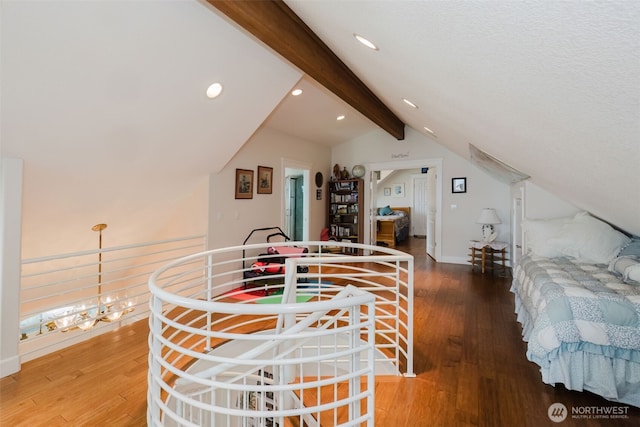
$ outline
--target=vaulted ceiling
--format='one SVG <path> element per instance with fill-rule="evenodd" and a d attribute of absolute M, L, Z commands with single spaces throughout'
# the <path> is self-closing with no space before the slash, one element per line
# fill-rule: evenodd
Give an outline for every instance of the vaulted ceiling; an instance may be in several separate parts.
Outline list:
<path fill-rule="evenodd" d="M 2 55 L 2 154 L 25 159 L 25 210 L 66 217 L 71 222 L 80 202 L 90 218 L 128 203 L 141 218 L 162 216 L 162 210 L 149 211 L 148 200 L 161 193 L 165 200 L 178 199 L 192 184 L 192 176 L 218 172 L 260 126 L 268 126 L 304 139 L 331 145 L 340 144 L 379 127 L 204 0 L 156 2 L 3 1 L 0 6 Z M 401 122 L 425 135 L 425 143 L 435 142 L 468 159 L 470 143 L 532 177 L 538 185 L 629 231 L 640 234 L 640 173 L 640 2 L 445 2 L 423 1 L 285 1 L 287 5 Z M 203 90 L 215 80 L 225 84 L 221 100 L 207 100 Z M 305 90 L 305 100 L 294 104 L 287 92 L 299 83 Z M 353 38 L 356 33 L 376 43 L 378 51 L 365 48 Z M 46 224 L 26 217 L 36 237 Z M 335 116 L 346 112 L 347 119 L 337 124 Z M 418 108 L 410 108 L 401 99 L 411 100 Z"/>
<path fill-rule="evenodd" d="M 636 172 L 640 159 L 640 3 L 624 1 L 610 2 L 498 2 L 352 1 L 333 2 L 286 0 L 287 4 L 352 71 L 406 124 L 430 137 L 424 127 L 434 131 L 436 142 L 469 159 L 469 143 L 528 175 L 541 187 L 631 232 L 640 233 L 640 174 Z M 354 40 L 354 34 L 362 35 L 377 45 L 378 51 L 366 49 Z M 408 108 L 401 98 L 410 99 L 418 108 Z"/>

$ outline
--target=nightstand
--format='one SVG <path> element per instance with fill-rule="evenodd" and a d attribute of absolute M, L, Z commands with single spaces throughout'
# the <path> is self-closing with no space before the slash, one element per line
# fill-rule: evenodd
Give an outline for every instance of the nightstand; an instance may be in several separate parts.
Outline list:
<path fill-rule="evenodd" d="M 471 252 L 469 261 L 472 266 L 473 271 L 478 264 L 483 274 L 487 270 L 492 270 L 495 268 L 501 268 L 504 274 L 506 271 L 506 248 L 508 247 L 508 243 L 504 242 L 484 242 L 475 240 L 471 240 L 469 244 Z"/>

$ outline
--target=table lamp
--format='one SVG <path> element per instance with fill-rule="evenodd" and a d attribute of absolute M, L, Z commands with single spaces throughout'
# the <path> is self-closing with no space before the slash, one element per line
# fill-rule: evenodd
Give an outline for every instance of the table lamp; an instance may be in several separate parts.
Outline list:
<path fill-rule="evenodd" d="M 482 237 L 483 241 L 488 243 L 493 241 L 497 237 L 497 233 L 494 230 L 493 224 L 500 224 L 501 221 L 496 212 L 494 208 L 484 208 L 476 222 L 479 224 L 482 224 Z"/>

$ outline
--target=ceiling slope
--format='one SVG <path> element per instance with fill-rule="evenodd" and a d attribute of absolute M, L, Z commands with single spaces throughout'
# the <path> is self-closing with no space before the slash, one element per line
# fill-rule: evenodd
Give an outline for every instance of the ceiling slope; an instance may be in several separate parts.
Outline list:
<path fill-rule="evenodd" d="M 24 245 L 26 257 L 41 255 L 40 245 L 48 242 L 47 252 L 92 248 L 95 235 L 89 229 L 96 223 L 109 223 L 109 245 L 153 239 L 147 233 L 163 226 L 181 200 L 200 186 L 203 177 L 219 172 L 259 127 L 303 74 L 232 24 L 208 4 L 195 1 L 163 2 L 55 2 L 2 2 L 2 70 L 2 155 L 24 159 Z M 224 83 L 223 95 L 211 101 L 204 92 L 212 82 Z"/>
<path fill-rule="evenodd" d="M 542 188 L 634 234 L 640 234 L 640 175 L 637 171 L 640 158 L 640 2 L 621 1 L 603 2 L 445 2 L 423 1 L 318 1 L 286 0 L 287 4 L 356 75 L 407 125 L 424 134 L 424 126 L 434 131 L 440 144 L 468 159 L 469 143 L 527 175 Z M 380 48 L 376 53 L 365 49 L 353 40 L 354 32 L 367 37 Z M 419 106 L 410 110 L 402 102 L 404 96 Z"/>
<path fill-rule="evenodd" d="M 206 0 L 211 4 L 311 77 L 337 95 L 350 105 L 397 139 L 402 140 L 404 136 L 404 124 L 315 34 L 282 0 L 262 1 L 232 1 Z"/>

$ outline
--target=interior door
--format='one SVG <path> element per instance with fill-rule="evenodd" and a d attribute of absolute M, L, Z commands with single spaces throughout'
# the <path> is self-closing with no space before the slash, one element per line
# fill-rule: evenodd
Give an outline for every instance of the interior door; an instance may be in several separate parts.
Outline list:
<path fill-rule="evenodd" d="M 426 175 L 413 176 L 413 205 L 411 214 L 411 234 L 416 237 L 427 237 L 428 198 L 427 179 Z"/>
<path fill-rule="evenodd" d="M 438 215 L 437 210 L 438 203 L 437 202 L 437 168 L 429 168 L 427 175 L 427 239 L 427 254 L 436 260 L 436 243 L 437 245 L 436 236 L 436 219 Z"/>
<path fill-rule="evenodd" d="M 512 201 L 513 204 L 512 209 L 512 218 L 511 220 L 513 229 L 511 233 L 512 239 L 512 265 L 516 264 L 522 255 L 523 248 L 522 241 L 522 224 L 523 214 L 522 197 L 514 197 Z"/>
<path fill-rule="evenodd" d="M 303 177 L 301 176 L 286 176 L 285 189 L 287 196 L 285 202 L 285 226 L 284 230 L 286 234 L 291 240 L 302 241 L 304 220 L 303 219 L 304 213 L 303 209 L 304 205 L 303 200 Z"/>
<path fill-rule="evenodd" d="M 295 204 L 295 194 L 293 191 L 294 187 L 291 176 L 286 176 L 285 181 L 284 193 L 285 195 L 284 201 L 285 201 L 284 229 L 287 236 L 291 236 L 293 230 L 295 226 L 295 218 L 294 214 Z"/>
<path fill-rule="evenodd" d="M 293 207 L 293 227 L 292 232 L 288 235 L 292 240 L 299 241 L 303 240 L 303 217 L 304 213 L 303 208 L 304 205 L 303 200 L 304 196 L 303 189 L 303 178 L 302 175 L 293 177 L 292 184 L 293 199 L 295 204 Z"/>
<path fill-rule="evenodd" d="M 310 202 L 309 192 L 310 184 L 310 171 L 312 165 L 297 161 L 282 158 L 282 180 L 284 187 L 282 194 L 281 224 L 287 236 L 293 239 L 301 241 L 309 241 L 309 222 Z"/>
<path fill-rule="evenodd" d="M 377 206 L 376 202 L 377 188 L 378 177 L 381 172 L 370 170 L 369 173 L 369 202 L 364 205 L 369 207 L 369 229 L 370 227 L 369 236 L 369 244 L 376 245 L 377 237 L 377 222 L 376 218 L 377 212 Z"/>

